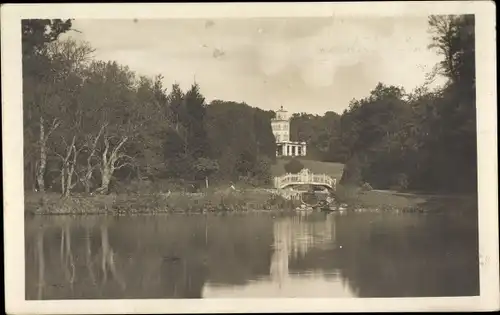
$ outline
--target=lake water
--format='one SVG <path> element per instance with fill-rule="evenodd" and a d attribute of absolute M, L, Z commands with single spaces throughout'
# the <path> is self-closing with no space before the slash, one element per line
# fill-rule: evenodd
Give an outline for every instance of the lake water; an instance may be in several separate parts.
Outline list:
<path fill-rule="evenodd" d="M 390 297 L 479 295 L 477 245 L 477 221 L 472 216 L 440 214 L 386 214 L 368 213 L 292 215 L 254 213 L 223 215 L 172 215 L 112 217 L 100 216 L 73 217 L 67 216 L 26 217 L 26 270 L 26 299 L 208 298 L 227 297 Z"/>

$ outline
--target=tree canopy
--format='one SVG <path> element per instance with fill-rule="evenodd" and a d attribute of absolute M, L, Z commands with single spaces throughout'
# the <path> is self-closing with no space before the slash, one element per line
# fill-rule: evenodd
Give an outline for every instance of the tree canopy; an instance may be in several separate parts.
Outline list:
<path fill-rule="evenodd" d="M 291 159 L 291 160 L 287 162 L 284 166 L 286 172 L 289 173 L 296 174 L 300 172 L 304 167 L 304 165 L 298 159 L 294 158 Z"/>
<path fill-rule="evenodd" d="M 429 16 L 429 30 L 433 37 L 429 48 L 436 49 L 443 59 L 429 76 L 439 74 L 445 76 L 448 80 L 445 86 L 430 92 L 426 84 L 409 93 L 399 87 L 386 85 L 379 83 L 367 98 L 359 100 L 353 100 L 340 119 L 340 135 L 334 140 L 348 159 L 341 183 L 358 185 L 363 182 L 368 182 L 376 188 L 408 189 L 438 191 L 476 191 L 477 187 L 476 109 L 475 102 L 474 15 L 464 16 Z"/>
<path fill-rule="evenodd" d="M 24 20 L 23 25 L 23 44 L 25 152 L 25 187 L 31 189 L 59 191 L 67 196 L 73 189 L 89 192 L 107 193 L 113 183 L 139 179 L 158 180 L 162 179 L 196 181 L 212 177 L 219 180 L 236 180 L 242 177 L 251 181 L 270 182 L 270 164 L 274 160 L 275 146 L 270 124 L 270 113 L 241 103 L 218 101 L 207 104 L 199 85 L 195 82 L 185 92 L 175 83 L 168 91 L 163 85 L 163 78 L 160 74 L 152 78 L 139 75 L 127 67 L 112 61 L 107 62 L 96 60 L 92 57 L 93 50 L 88 43 L 59 39 L 59 35 L 71 29 L 71 21 L 53 20 Z"/>
<path fill-rule="evenodd" d="M 207 104 L 201 87 L 195 82 L 185 91 L 176 83 L 167 89 L 160 74 L 152 78 L 139 75 L 127 67 L 112 61 L 106 62 L 93 59 L 93 49 L 88 43 L 60 39 L 60 35 L 71 30 L 71 20 L 22 20 L 25 183 L 26 189 L 52 189 L 68 195 L 73 190 L 107 193 L 114 182 L 148 179 L 152 181 L 165 179 L 194 181 L 210 179 L 224 181 L 244 180 L 256 184 L 270 183 L 270 167 L 274 162 L 276 149 L 270 121 L 276 113 L 234 101 L 215 100 Z M 429 16 L 429 29 L 432 39 L 429 49 L 433 49 L 443 58 L 428 76 L 429 82 L 412 91 L 379 82 L 365 98 L 352 100 L 342 115 L 331 111 L 322 116 L 296 112 L 291 119 L 291 141 L 307 141 L 309 158 L 345 163 L 341 184 L 360 185 L 367 182 L 375 188 L 386 188 L 443 191 L 476 191 L 477 185 L 474 15 Z M 444 76 L 448 81 L 442 88 L 431 90 L 428 84 L 437 75 Z"/>
<path fill-rule="evenodd" d="M 293 115 L 291 122 L 291 140 L 307 141 L 308 154 L 311 158 L 346 163 L 341 182 L 346 185 L 361 185 L 367 182 L 378 189 L 403 189 L 437 191 L 464 191 L 475 192 L 477 187 L 476 109 L 475 98 L 475 44 L 473 15 L 441 15 L 429 17 L 428 23 L 431 42 L 428 48 L 433 50 L 443 58 L 434 68 L 423 85 L 409 92 L 399 87 L 378 83 L 366 98 L 353 99 L 341 116 L 329 111 L 323 116 L 302 113 Z M 443 87 L 432 90 L 428 86 L 437 75 L 443 76 L 448 80 Z"/>

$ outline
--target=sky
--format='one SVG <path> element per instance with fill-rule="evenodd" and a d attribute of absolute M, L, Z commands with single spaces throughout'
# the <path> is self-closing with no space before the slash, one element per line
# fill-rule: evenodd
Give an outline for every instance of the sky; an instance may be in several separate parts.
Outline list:
<path fill-rule="evenodd" d="M 195 80 L 208 103 L 215 99 L 243 102 L 255 107 L 276 110 L 282 105 L 287 111 L 322 114 L 328 111 L 342 112 L 353 98 L 359 99 L 368 95 L 378 82 L 401 86 L 408 92 L 425 82 L 425 76 L 441 58 L 435 52 L 426 48 L 430 42 L 426 17 L 341 17 L 222 19 L 102 20 L 75 20 L 72 27 L 79 32 L 71 32 L 64 36 L 89 42 L 95 50 L 94 57 L 101 60 L 113 60 L 128 66 L 138 74 L 148 76 L 163 75 L 165 87 L 170 88 L 173 83 L 178 83 L 186 91 Z"/>

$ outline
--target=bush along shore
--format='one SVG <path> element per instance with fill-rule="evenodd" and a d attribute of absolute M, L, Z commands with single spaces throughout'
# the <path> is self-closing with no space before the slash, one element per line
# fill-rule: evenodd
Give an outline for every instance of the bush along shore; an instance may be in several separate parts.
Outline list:
<path fill-rule="evenodd" d="M 296 199 L 288 199 L 270 190 L 260 189 L 253 189 L 239 192 L 215 191 L 200 193 L 171 193 L 87 195 L 75 195 L 64 197 L 54 193 L 38 194 L 29 192 L 25 197 L 25 214 L 58 215 L 83 215 L 102 214 L 113 215 L 185 213 L 189 214 L 218 213 L 239 213 L 260 211 L 291 212 L 305 209 L 301 201 Z M 407 213 L 440 212 L 447 209 L 451 209 L 456 213 L 477 209 L 477 199 L 472 196 L 443 196 L 416 194 L 408 194 L 386 191 L 365 191 L 358 189 L 339 186 L 334 195 L 334 201 L 330 210 L 340 210 L 345 213 L 354 212 L 386 212 Z"/>
<path fill-rule="evenodd" d="M 82 214 L 107 214 L 111 215 L 130 214 L 192 213 L 208 213 L 260 211 L 291 211 L 300 205 L 300 201 L 287 199 L 267 191 L 250 191 L 246 192 L 234 192 L 230 193 L 222 192 L 198 193 L 175 193 L 167 194 L 163 193 L 145 194 L 117 194 L 86 196 L 73 195 L 65 197 L 55 194 L 27 194 L 25 201 L 25 213 L 30 214 L 69 214 L 73 215 Z"/>

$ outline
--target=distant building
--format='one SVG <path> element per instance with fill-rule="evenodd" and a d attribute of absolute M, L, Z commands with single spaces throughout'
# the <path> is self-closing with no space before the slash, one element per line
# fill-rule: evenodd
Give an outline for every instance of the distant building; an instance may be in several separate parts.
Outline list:
<path fill-rule="evenodd" d="M 284 110 L 282 106 L 276 113 L 276 117 L 271 121 L 272 129 L 274 135 L 276 140 L 277 149 L 276 156 L 306 156 L 306 142 L 298 142 L 290 141 L 290 117 L 287 111 Z"/>

